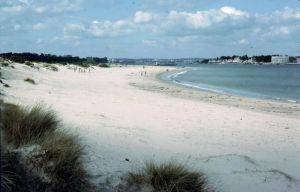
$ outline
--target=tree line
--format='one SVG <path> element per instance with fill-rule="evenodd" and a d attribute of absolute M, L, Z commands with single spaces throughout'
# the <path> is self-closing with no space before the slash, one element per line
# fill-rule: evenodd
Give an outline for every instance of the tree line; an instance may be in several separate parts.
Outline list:
<path fill-rule="evenodd" d="M 219 60 L 230 60 L 228 59 L 235 60 L 233 59 L 238 58 L 242 61 L 245 61 L 251 59 L 251 57 L 254 61 L 258 62 L 261 62 L 266 63 L 271 62 L 271 60 L 272 56 L 277 56 L 279 55 L 262 55 L 250 57 L 247 55 L 240 56 L 234 55 L 232 56 L 222 56 L 219 58 L 216 59 Z"/>
<path fill-rule="evenodd" d="M 51 63 L 60 63 L 64 64 L 69 63 L 75 64 L 92 63 L 96 64 L 103 63 L 107 63 L 108 61 L 107 57 L 100 58 L 98 57 L 91 57 L 81 58 L 77 56 L 68 55 L 60 56 L 55 55 L 51 54 L 47 54 L 41 53 L 42 54 L 32 53 L 15 53 L 9 52 L 7 53 L 1 53 L 0 56 L 1 57 L 5 59 L 11 60 L 15 62 L 23 63 L 26 61 L 40 62 Z"/>

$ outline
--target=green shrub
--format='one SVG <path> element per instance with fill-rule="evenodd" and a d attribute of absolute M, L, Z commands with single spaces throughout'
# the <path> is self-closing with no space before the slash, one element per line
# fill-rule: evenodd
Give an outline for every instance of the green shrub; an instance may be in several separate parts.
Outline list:
<path fill-rule="evenodd" d="M 111 66 L 107 65 L 109 64 L 103 63 L 98 66 L 104 68 L 109 68 Z"/>
<path fill-rule="evenodd" d="M 41 137 L 49 132 L 53 132 L 59 127 L 60 121 L 57 116 L 55 112 L 49 109 L 46 109 L 40 105 L 37 105 L 33 107 L 27 107 L 23 108 L 16 105 L 10 104 L 5 104 L 3 114 L 4 121 L 3 123 L 7 142 L 13 144 L 17 146 L 27 143 L 37 138 Z"/>
<path fill-rule="evenodd" d="M 44 64 L 44 67 L 49 70 L 54 71 L 58 71 L 58 67 L 54 66 L 56 65 L 50 64 Z"/>
<path fill-rule="evenodd" d="M 29 61 L 25 61 L 25 65 L 32 67 L 34 67 L 34 64 L 33 63 Z"/>
<path fill-rule="evenodd" d="M 205 182 L 206 184 L 203 174 L 196 172 L 188 170 L 185 166 L 172 162 L 163 163 L 157 166 L 154 162 L 147 162 L 144 168 L 137 172 L 130 172 L 127 177 L 127 181 L 130 185 L 135 186 L 139 186 L 148 185 L 152 186 L 155 191 L 178 192 L 201 192 L 206 191 Z"/>
<path fill-rule="evenodd" d="M 7 84 L 3 84 L 4 87 L 9 87 L 11 86 Z"/>
<path fill-rule="evenodd" d="M 9 63 L 5 62 L 3 62 L 2 61 L 1 66 L 6 67 L 10 66 L 9 65 Z"/>
<path fill-rule="evenodd" d="M 29 78 L 25 78 L 27 79 L 24 79 L 24 81 L 35 85 L 36 83 L 33 79 Z"/>

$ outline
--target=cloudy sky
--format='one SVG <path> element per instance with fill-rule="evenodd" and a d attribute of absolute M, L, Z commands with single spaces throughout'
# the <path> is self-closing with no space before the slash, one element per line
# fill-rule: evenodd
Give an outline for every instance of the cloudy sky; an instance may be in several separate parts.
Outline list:
<path fill-rule="evenodd" d="M 0 0 L 0 52 L 26 52 L 49 53 L 62 55 L 67 54 L 82 56 L 97 56 L 139 58 L 143 57 L 168 58 L 193 57 L 214 57 L 222 55 L 245 54 L 251 55 L 264 54 L 279 54 L 300 55 L 300 0 L 294 0 L 167 0 Z"/>

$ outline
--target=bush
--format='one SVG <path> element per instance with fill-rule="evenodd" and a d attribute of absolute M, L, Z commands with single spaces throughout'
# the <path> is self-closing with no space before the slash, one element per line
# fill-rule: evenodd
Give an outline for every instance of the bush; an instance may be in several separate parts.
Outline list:
<path fill-rule="evenodd" d="M 103 63 L 99 65 L 99 67 L 108 68 L 111 66 L 107 65 L 109 64 Z"/>
<path fill-rule="evenodd" d="M 58 67 L 54 66 L 56 65 L 50 64 L 44 64 L 44 67 L 49 70 L 54 71 L 58 71 Z"/>
<path fill-rule="evenodd" d="M 169 162 L 157 165 L 153 162 L 148 162 L 143 169 L 137 172 L 130 172 L 127 177 L 127 182 L 132 186 L 137 186 L 141 187 L 144 185 L 150 185 L 155 191 L 178 192 L 201 192 L 206 191 L 205 182 L 206 184 L 203 174 L 195 172 L 188 170 L 185 166 L 178 164 L 174 162 Z"/>
<path fill-rule="evenodd" d="M 31 108 L 29 107 L 23 108 L 16 105 L 10 104 L 6 104 L 4 107 L 3 117 L 4 119 L 4 128 L 7 142 L 19 146 L 25 144 L 33 140 L 41 137 L 46 134 L 50 132 L 54 132 L 59 127 L 60 121 L 57 116 L 55 112 L 49 109 L 44 109 L 41 105 L 37 105 Z"/>
<path fill-rule="evenodd" d="M 34 80 L 30 78 L 26 78 L 25 80 L 24 78 L 24 81 L 35 85 L 36 84 Z"/>
<path fill-rule="evenodd" d="M 5 62 L 3 62 L 2 61 L 1 66 L 6 67 L 10 66 L 9 65 L 9 63 Z"/>
<path fill-rule="evenodd" d="M 33 63 L 29 61 L 25 61 L 25 65 L 32 67 L 34 67 L 34 64 Z"/>

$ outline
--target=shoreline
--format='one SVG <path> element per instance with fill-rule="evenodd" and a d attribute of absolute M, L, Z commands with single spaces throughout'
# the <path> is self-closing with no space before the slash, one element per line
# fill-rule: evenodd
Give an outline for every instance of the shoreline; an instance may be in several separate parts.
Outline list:
<path fill-rule="evenodd" d="M 278 100 L 259 98 L 255 98 L 244 96 L 236 95 L 228 93 L 217 93 L 212 91 L 195 88 L 179 84 L 174 83 L 170 81 L 162 79 L 161 76 L 166 73 L 165 69 L 169 69 L 169 73 L 175 74 L 184 70 L 177 67 L 165 67 L 164 71 L 157 72 L 151 80 L 153 83 L 150 82 L 142 84 L 144 90 L 152 91 L 174 96 L 180 98 L 192 99 L 203 102 L 221 105 L 243 109 L 270 114 L 274 114 L 282 116 L 291 117 L 300 117 L 300 104 L 295 102 L 290 102 L 283 100 Z M 160 84 L 162 87 L 155 86 L 155 82 Z M 141 88 L 141 85 L 136 84 L 135 86 Z"/>
<path fill-rule="evenodd" d="M 158 74 L 157 77 L 158 78 L 168 83 L 173 84 L 184 87 L 190 88 L 201 91 L 217 94 L 231 96 L 239 97 L 243 98 L 254 99 L 260 100 L 277 102 L 282 103 L 292 103 L 299 104 L 299 101 L 290 99 L 275 98 L 275 97 L 264 95 L 266 96 L 259 96 L 256 94 L 258 96 L 254 96 L 252 93 L 253 96 L 245 94 L 241 94 L 237 93 L 239 92 L 237 89 L 236 93 L 232 92 L 235 90 L 229 91 L 225 91 L 221 90 L 221 87 L 218 91 L 217 87 L 216 89 L 206 88 L 199 86 L 191 84 L 178 82 L 174 79 L 180 74 L 185 73 L 189 71 L 189 69 L 185 70 L 180 70 L 170 73 L 171 72 L 166 72 Z M 206 84 L 209 86 L 211 85 Z"/>

